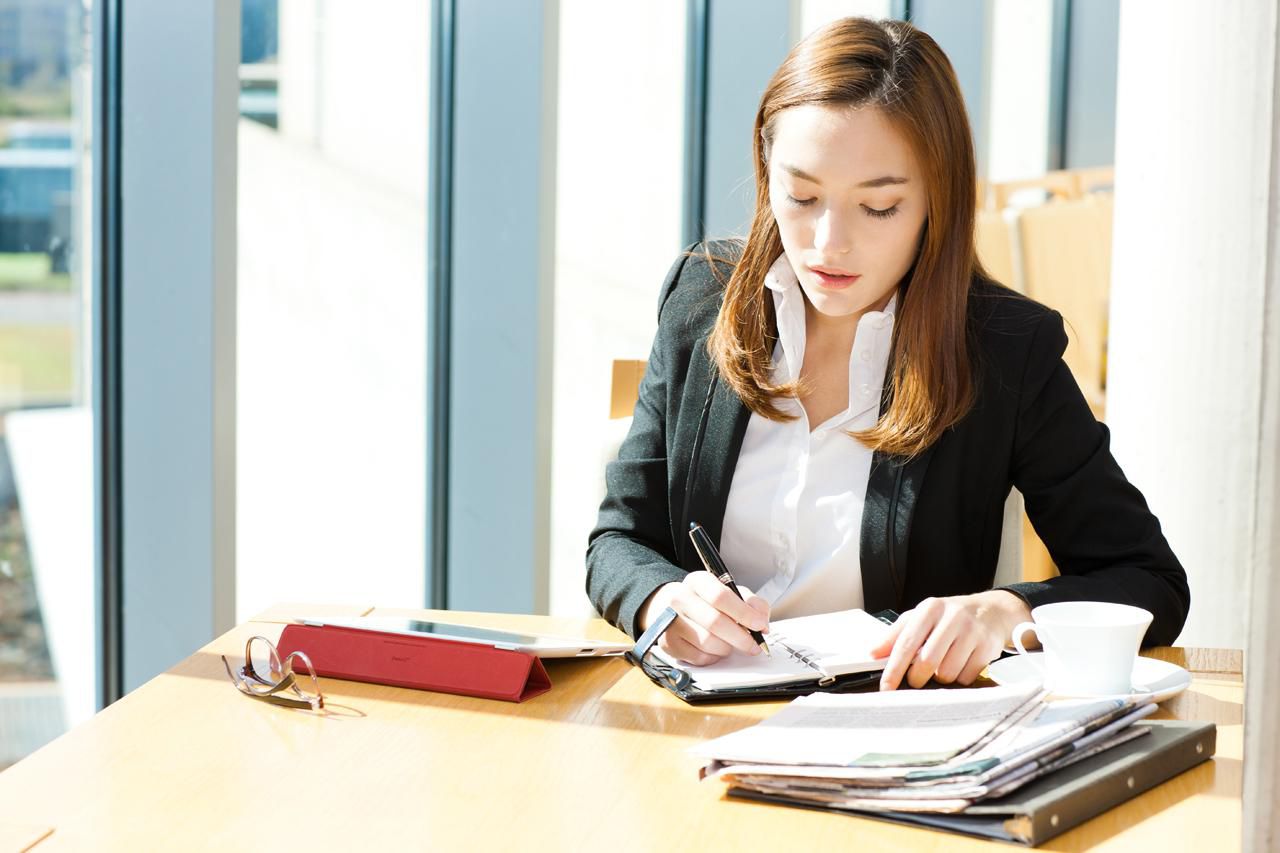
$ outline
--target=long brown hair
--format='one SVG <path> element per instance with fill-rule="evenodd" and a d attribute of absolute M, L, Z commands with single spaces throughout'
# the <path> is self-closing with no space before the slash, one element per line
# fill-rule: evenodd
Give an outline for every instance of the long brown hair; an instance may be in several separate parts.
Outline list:
<path fill-rule="evenodd" d="M 928 192 L 927 213 L 918 257 L 899 287 L 891 360 L 888 407 L 874 427 L 852 435 L 870 448 L 890 455 L 918 455 L 969 412 L 974 403 L 974 372 L 966 328 L 968 293 L 974 274 L 986 276 L 975 254 L 976 169 L 971 133 L 960 88 L 949 60 L 931 37 L 904 21 L 845 18 L 822 28 L 795 46 L 767 85 L 756 116 L 753 148 L 757 197 L 750 230 L 726 286 L 724 300 L 707 346 L 723 378 L 752 411 L 779 422 L 795 418 L 777 407 L 775 398 L 797 394 L 797 383 L 770 384 L 771 353 L 778 334 L 773 304 L 764 286 L 765 275 L 784 250 L 769 201 L 768 159 L 778 113 L 805 104 L 879 108 L 910 144 Z"/>

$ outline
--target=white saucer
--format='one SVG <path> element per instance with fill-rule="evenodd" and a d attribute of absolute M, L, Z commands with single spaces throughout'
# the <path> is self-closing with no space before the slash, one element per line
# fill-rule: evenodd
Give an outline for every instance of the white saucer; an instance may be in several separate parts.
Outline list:
<path fill-rule="evenodd" d="M 1154 694 L 1154 701 L 1161 702 L 1185 690 L 1191 684 L 1191 676 L 1188 671 L 1172 663 L 1151 658 L 1138 657 L 1133 670 L 1132 679 L 1134 692 L 1120 695 L 1139 696 Z M 1025 655 L 1016 654 L 988 664 L 987 674 L 990 679 L 1002 685 L 1042 679 L 1041 659 L 1044 652 L 1032 652 Z"/>

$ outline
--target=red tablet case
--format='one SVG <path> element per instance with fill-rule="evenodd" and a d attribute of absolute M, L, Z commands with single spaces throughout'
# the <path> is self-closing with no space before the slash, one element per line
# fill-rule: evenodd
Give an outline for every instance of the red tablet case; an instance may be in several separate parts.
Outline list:
<path fill-rule="evenodd" d="M 329 625 L 288 624 L 285 628 L 277 645 L 282 657 L 298 650 L 306 653 L 321 676 L 510 701 L 520 702 L 549 691 L 551 683 L 544 667 L 536 655 L 479 644 L 425 636 L 414 636 Z"/>

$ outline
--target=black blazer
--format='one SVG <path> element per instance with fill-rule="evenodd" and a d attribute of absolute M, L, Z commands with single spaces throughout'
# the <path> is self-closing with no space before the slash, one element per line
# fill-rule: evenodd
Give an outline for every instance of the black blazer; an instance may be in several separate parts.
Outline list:
<path fill-rule="evenodd" d="M 1061 356 L 1067 343 L 1060 314 L 995 283 L 974 278 L 969 300 L 970 338 L 977 350 L 978 390 L 975 408 L 922 454 L 908 461 L 874 454 L 862 518 L 860 556 L 866 610 L 909 609 L 926 597 L 965 594 L 990 589 L 996 569 L 1005 499 L 1014 485 L 1024 494 L 1027 513 L 1063 576 L 1046 581 L 1005 586 L 1033 606 L 1061 600 L 1105 600 L 1142 606 L 1155 614 L 1144 644 L 1171 645 L 1185 621 L 1190 597 L 1186 575 L 1139 491 L 1127 481 L 1110 452 L 1108 427 L 1097 422 Z M 607 491 L 587 550 L 587 592 L 596 609 L 617 627 L 637 637 L 639 608 L 656 587 L 702 568 L 685 531 L 697 519 L 719 543 L 728 492 L 751 412 L 719 377 L 705 346 L 723 297 L 723 286 L 699 251 L 683 253 L 668 273 L 659 304 L 659 323 L 628 435 L 606 473 Z M 719 244 L 712 254 L 736 256 L 731 244 Z M 731 269 L 726 263 L 719 270 L 725 282 Z"/>

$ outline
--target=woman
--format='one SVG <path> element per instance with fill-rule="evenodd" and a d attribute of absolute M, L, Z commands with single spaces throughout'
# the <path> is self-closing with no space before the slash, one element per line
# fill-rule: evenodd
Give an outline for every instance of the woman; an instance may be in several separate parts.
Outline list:
<path fill-rule="evenodd" d="M 662 290 L 657 333 L 629 434 L 606 475 L 608 489 L 587 553 L 587 592 L 601 614 L 635 637 L 668 606 L 680 615 L 660 641 L 666 652 L 698 665 L 733 652 L 759 653 L 746 629 L 762 630 L 774 618 L 858 607 L 903 613 L 877 654 L 888 657 L 881 688 L 929 681 L 970 683 L 1010 640 L 1010 630 L 1039 604 L 1063 600 L 1106 600 L 1139 605 L 1155 615 L 1144 642 L 1168 645 L 1178 635 L 1190 604 L 1186 576 L 1139 492 L 1127 482 L 1108 449 L 1108 430 L 1095 419 L 1061 357 L 1067 343 L 1060 315 L 989 280 L 974 252 L 975 168 L 970 129 L 952 67 L 933 39 L 904 22 L 849 18 L 833 23 L 797 45 L 766 87 L 755 122 L 756 210 L 745 244 L 718 244 L 678 258 Z M 1028 513 L 1062 573 L 1057 579 L 992 589 L 1005 500 L 1012 486 L 1023 492 Z M 737 599 L 703 570 L 685 534 L 693 520 L 705 527 L 743 588 L 746 602 Z"/>

